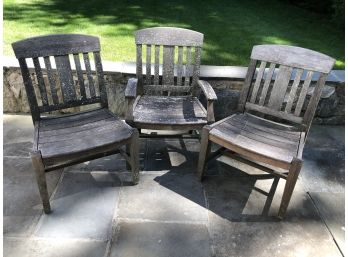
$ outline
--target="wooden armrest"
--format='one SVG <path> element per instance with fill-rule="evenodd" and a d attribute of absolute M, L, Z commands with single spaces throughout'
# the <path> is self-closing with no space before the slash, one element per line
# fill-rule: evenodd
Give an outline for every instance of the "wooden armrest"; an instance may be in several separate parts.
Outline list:
<path fill-rule="evenodd" d="M 210 84 L 206 81 L 200 80 L 198 80 L 198 84 L 202 90 L 207 100 L 207 120 L 209 125 L 215 121 L 213 104 L 217 99 L 217 97 L 213 89 Z"/>
<path fill-rule="evenodd" d="M 136 98 L 137 85 L 137 81 L 139 81 L 135 78 L 130 78 L 128 81 L 125 91 L 125 97 L 128 98 Z"/>
<path fill-rule="evenodd" d="M 202 90 L 204 94 L 208 101 L 213 101 L 217 100 L 217 97 L 213 89 L 210 84 L 206 81 L 200 80 L 198 80 L 198 84 Z"/>

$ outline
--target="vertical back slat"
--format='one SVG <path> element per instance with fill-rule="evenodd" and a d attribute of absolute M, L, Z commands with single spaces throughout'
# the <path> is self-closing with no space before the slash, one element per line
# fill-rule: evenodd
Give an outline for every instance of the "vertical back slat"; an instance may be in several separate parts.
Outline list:
<path fill-rule="evenodd" d="M 32 117 L 34 123 L 39 120 L 40 116 L 40 112 L 39 111 L 36 97 L 30 74 L 26 61 L 23 57 L 18 59 L 20 65 L 21 71 L 23 78 L 27 96 Z"/>
<path fill-rule="evenodd" d="M 159 59 L 160 55 L 160 47 L 159 45 L 155 45 L 155 59 L 154 70 L 155 68 L 154 75 L 154 85 L 159 85 L 159 63 L 160 57 Z"/>
<path fill-rule="evenodd" d="M 35 66 L 35 71 L 38 83 L 40 93 L 43 106 L 47 106 L 48 104 L 48 100 L 45 83 L 43 78 L 42 71 L 39 61 L 40 60 L 36 57 L 37 58 L 33 58 L 34 68 Z"/>
<path fill-rule="evenodd" d="M 251 97 L 250 101 L 251 103 L 255 103 L 258 93 L 261 83 L 265 69 L 267 62 L 263 61 L 262 61 L 258 71 L 256 81 L 255 81 Z"/>
<path fill-rule="evenodd" d="M 185 86 L 189 86 L 190 78 L 190 73 L 191 57 L 191 47 L 189 46 L 187 47 L 186 48 L 186 58 L 185 75 Z"/>
<path fill-rule="evenodd" d="M 45 56 L 44 59 L 45 67 L 46 67 L 49 84 L 51 92 L 52 100 L 53 100 L 53 104 L 59 104 L 59 99 L 57 93 L 56 87 L 56 83 L 54 78 L 54 74 L 52 68 L 49 56 Z"/>
<path fill-rule="evenodd" d="M 272 79 L 276 64 L 272 62 L 268 70 L 267 74 L 262 90 L 259 102 L 260 103 L 258 104 L 263 106 L 265 102 L 270 84 L 270 83 L 272 80 Z"/>
<path fill-rule="evenodd" d="M 142 46 L 141 44 L 137 44 L 136 49 L 136 70 L 138 82 L 138 86 L 137 88 L 139 93 L 142 93 L 143 89 L 143 80 L 142 63 Z"/>
<path fill-rule="evenodd" d="M 91 97 L 95 97 L 96 95 L 96 93 L 93 80 L 91 68 L 90 61 L 88 53 L 83 53 L 83 57 L 85 65 L 86 71 L 87 76 L 89 84 L 89 88 Z"/>
<path fill-rule="evenodd" d="M 315 87 L 315 89 L 308 105 L 305 113 L 303 119 L 304 124 L 309 128 L 311 122 L 315 114 L 318 103 L 319 102 L 323 87 L 324 87 L 326 79 L 328 74 L 320 73 L 320 75 Z"/>
<path fill-rule="evenodd" d="M 280 108 L 283 102 L 288 85 L 291 75 L 292 71 L 292 67 L 281 65 L 279 68 L 276 80 L 275 80 L 270 97 L 268 105 L 271 108 L 278 111 Z"/>
<path fill-rule="evenodd" d="M 313 74 L 313 71 L 308 71 L 306 75 L 305 81 L 304 82 L 298 99 L 295 110 L 294 115 L 299 116 L 301 112 L 305 98 L 307 94 L 309 86 L 311 82 Z"/>
<path fill-rule="evenodd" d="M 81 68 L 80 57 L 79 59 L 79 54 L 74 54 L 74 60 L 77 73 L 79 84 L 80 92 L 82 99 L 86 99 L 87 98 L 86 93 L 84 82 L 83 73 Z"/>
<path fill-rule="evenodd" d="M 95 63 L 95 67 L 97 75 L 99 89 L 100 91 L 100 96 L 102 101 L 102 105 L 103 107 L 107 107 L 108 103 L 107 96 L 106 88 L 104 78 L 104 73 L 103 71 L 101 58 L 99 52 L 93 52 Z"/>
<path fill-rule="evenodd" d="M 180 86 L 182 85 L 183 66 L 183 48 L 184 47 L 180 46 L 178 48 L 178 54 L 177 71 L 177 85 Z"/>
<path fill-rule="evenodd" d="M 174 85 L 174 47 L 172 46 L 164 46 L 163 49 L 163 71 L 162 84 L 165 85 Z"/>
<path fill-rule="evenodd" d="M 245 80 L 244 85 L 241 91 L 239 100 L 238 105 L 238 110 L 239 112 L 243 112 L 245 108 L 245 105 L 248 95 L 252 80 L 254 76 L 255 71 L 257 62 L 257 60 L 253 59 L 251 59 L 248 68 Z"/>
<path fill-rule="evenodd" d="M 290 113 L 295 99 L 296 94 L 298 87 L 299 84 L 304 70 L 302 69 L 298 69 L 296 72 L 296 74 L 293 82 L 291 88 L 289 95 L 289 97 L 286 105 L 285 110 L 286 113 Z"/>
<path fill-rule="evenodd" d="M 60 79 L 61 89 L 63 98 L 63 102 L 76 100 L 76 95 L 73 78 L 70 64 L 69 57 L 68 55 L 62 55 L 58 56 L 55 56 L 55 60 L 58 73 Z"/>
<path fill-rule="evenodd" d="M 151 85 L 151 45 L 147 45 L 146 48 L 146 83 L 147 85 Z"/>
<path fill-rule="evenodd" d="M 194 62 L 194 66 L 192 78 L 193 94 L 196 95 L 198 91 L 197 90 L 197 82 L 199 78 L 200 72 L 200 63 L 201 53 L 201 49 L 200 47 L 196 47 L 195 50 Z"/>

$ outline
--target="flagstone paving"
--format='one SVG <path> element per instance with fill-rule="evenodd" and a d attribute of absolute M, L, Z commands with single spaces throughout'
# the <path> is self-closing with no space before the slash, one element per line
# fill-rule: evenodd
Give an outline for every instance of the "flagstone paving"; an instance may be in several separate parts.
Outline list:
<path fill-rule="evenodd" d="M 123 158 L 117 155 L 110 156 L 47 173 L 48 185 L 53 212 L 49 215 L 44 215 L 28 152 L 31 148 L 33 128 L 30 115 L 4 115 L 4 257 L 11 257 L 110 257 L 166 257 L 212 256 L 216 257 L 241 256 L 344 256 L 344 176 L 344 126 L 312 126 L 304 153 L 304 164 L 285 219 L 281 221 L 275 217 L 280 203 L 284 182 L 254 170 L 243 167 L 234 168 L 228 165 L 228 159 L 221 158 L 209 164 L 206 178 L 200 184 L 195 175 L 195 167 L 198 157 L 199 141 L 191 139 L 142 139 L 140 150 L 140 184 L 133 186 Z"/>

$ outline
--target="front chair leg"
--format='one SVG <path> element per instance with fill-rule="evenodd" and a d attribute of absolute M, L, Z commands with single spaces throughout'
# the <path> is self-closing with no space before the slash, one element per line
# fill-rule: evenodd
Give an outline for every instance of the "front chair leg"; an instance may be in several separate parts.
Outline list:
<path fill-rule="evenodd" d="M 197 175 L 200 180 L 202 180 L 204 173 L 206 162 L 207 157 L 210 153 L 211 149 L 211 143 L 209 140 L 209 136 L 210 126 L 204 126 L 202 130 L 201 141 L 200 151 L 199 156 L 197 172 Z"/>
<path fill-rule="evenodd" d="M 139 180 L 139 134 L 138 129 L 133 129 L 133 133 L 131 138 L 131 142 L 129 145 L 129 146 L 131 165 L 132 176 L 133 184 L 138 184 Z"/>
<path fill-rule="evenodd" d="M 302 160 L 295 158 L 294 158 L 291 164 L 291 166 L 289 170 L 289 173 L 287 177 L 285 186 L 281 202 L 280 207 L 278 214 L 278 217 L 282 219 L 285 215 L 295 186 L 302 166 Z"/>
<path fill-rule="evenodd" d="M 44 166 L 42 160 L 41 153 L 39 152 L 31 152 L 31 157 L 32 163 L 34 167 L 35 173 L 40 195 L 42 200 L 44 211 L 48 215 L 51 211 L 51 209 L 49 200 L 49 196 L 48 192 L 46 179 Z"/>

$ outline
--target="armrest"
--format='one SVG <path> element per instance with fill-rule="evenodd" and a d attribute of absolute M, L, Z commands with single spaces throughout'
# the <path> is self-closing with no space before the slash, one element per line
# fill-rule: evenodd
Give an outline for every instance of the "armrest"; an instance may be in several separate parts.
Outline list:
<path fill-rule="evenodd" d="M 139 81 L 135 78 L 130 78 L 128 81 L 125 91 L 125 97 L 128 98 L 136 98 L 137 85 L 137 81 Z"/>
<path fill-rule="evenodd" d="M 210 84 L 206 81 L 200 80 L 198 80 L 198 84 L 202 90 L 204 94 L 208 101 L 213 101 L 217 100 L 217 97 L 213 89 Z"/>
<path fill-rule="evenodd" d="M 198 80 L 198 84 L 202 90 L 207 100 L 207 120 L 209 125 L 215 121 L 213 104 L 217 99 L 217 97 L 213 89 L 209 83 L 205 81 L 201 80 Z"/>
<path fill-rule="evenodd" d="M 133 120 L 133 111 L 135 99 L 137 95 L 137 84 L 138 80 L 135 78 L 130 78 L 128 81 L 125 91 L 126 104 L 126 108 L 125 119 L 129 124 L 131 124 Z"/>

